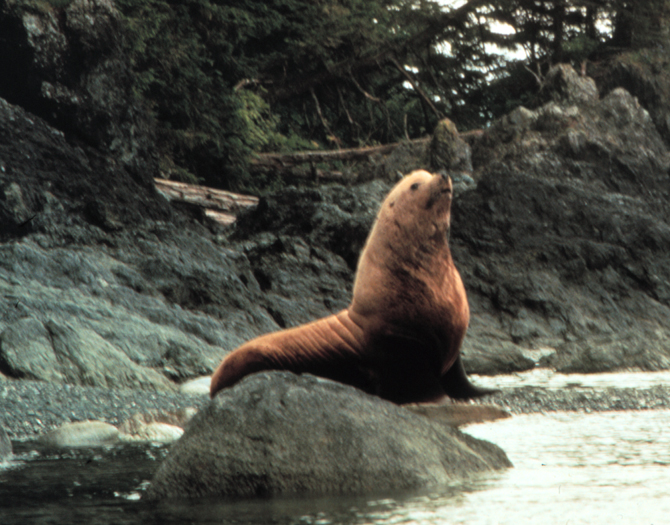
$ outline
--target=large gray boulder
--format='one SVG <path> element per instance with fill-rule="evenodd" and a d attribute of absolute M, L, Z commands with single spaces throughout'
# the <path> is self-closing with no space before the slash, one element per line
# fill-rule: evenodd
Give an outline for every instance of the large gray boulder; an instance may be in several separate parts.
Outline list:
<path fill-rule="evenodd" d="M 512 466 L 504 452 L 495 445 L 471 437 L 449 426 L 432 421 L 398 406 L 348 386 L 307 375 L 298 376 L 288 372 L 270 372 L 250 376 L 234 387 L 222 392 L 195 416 L 181 440 L 177 442 L 157 472 L 146 494 L 147 499 L 214 496 L 229 497 L 269 496 L 294 493 L 324 494 L 363 493 L 409 489 L 439 485 L 477 473 Z"/>

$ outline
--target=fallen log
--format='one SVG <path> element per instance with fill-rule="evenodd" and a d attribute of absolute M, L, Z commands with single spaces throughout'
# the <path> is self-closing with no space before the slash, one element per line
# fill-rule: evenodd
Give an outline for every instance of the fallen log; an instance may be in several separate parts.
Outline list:
<path fill-rule="evenodd" d="M 325 150 L 297 152 L 283 154 L 275 153 L 268 153 L 258 154 L 251 162 L 252 166 L 270 168 L 289 168 L 300 164 L 309 163 L 318 164 L 316 163 L 339 161 L 357 161 L 364 160 L 371 156 L 376 154 L 385 155 L 391 152 L 398 147 L 408 144 L 417 144 L 428 143 L 430 137 L 376 146 L 372 146 L 360 148 L 352 148 L 336 150 Z"/>

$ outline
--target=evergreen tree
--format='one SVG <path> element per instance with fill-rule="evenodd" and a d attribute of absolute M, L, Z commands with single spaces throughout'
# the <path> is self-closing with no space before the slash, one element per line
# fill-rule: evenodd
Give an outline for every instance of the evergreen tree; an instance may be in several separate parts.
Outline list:
<path fill-rule="evenodd" d="M 614 0 L 612 7 L 614 14 L 613 44 L 621 48 L 642 49 L 640 48 L 668 45 L 668 24 L 670 20 L 670 3 L 666 0 L 639 0 L 635 1 L 621 0 Z"/>
<path fill-rule="evenodd" d="M 448 115 L 461 129 L 478 126 L 529 98 L 537 87 L 534 75 L 540 77 L 552 63 L 568 60 L 577 65 L 600 47 L 607 44 L 631 47 L 664 43 L 669 0 L 551 0 L 471 0 L 453 9 L 432 0 L 180 0 L 116 0 L 128 20 L 128 47 L 137 75 L 136 92 L 151 103 L 159 126 L 163 170 L 171 177 L 197 179 L 215 186 L 256 190 L 273 182 L 248 178 L 248 163 L 256 152 L 372 145 L 423 136 L 430 133 L 439 119 Z M 500 51 L 524 48 L 527 58 L 517 62 Z M 611 20 L 613 35 L 601 29 L 605 20 Z M 504 33 L 497 31 L 501 23 L 514 30 Z"/>

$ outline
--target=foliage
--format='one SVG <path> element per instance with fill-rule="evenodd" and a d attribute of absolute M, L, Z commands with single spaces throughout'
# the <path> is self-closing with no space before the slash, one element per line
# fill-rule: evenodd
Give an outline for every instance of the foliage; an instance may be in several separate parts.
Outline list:
<path fill-rule="evenodd" d="M 278 181 L 250 179 L 249 167 L 255 153 L 301 149 L 362 146 L 426 136 L 442 116 L 449 116 L 462 129 L 480 126 L 520 103 L 528 104 L 538 86 L 536 82 L 553 62 L 570 61 L 577 65 L 610 45 L 645 46 L 664 38 L 667 0 L 554 0 L 472 0 L 455 9 L 430 0 L 160 0 L 116 0 L 127 21 L 126 45 L 136 73 L 136 94 L 151 103 L 159 128 L 161 164 L 168 176 L 202 181 L 215 186 L 259 190 Z M 511 59 L 508 53 L 523 50 L 525 58 Z"/>
<path fill-rule="evenodd" d="M 382 43 L 380 23 L 388 14 L 384 3 L 355 0 L 344 2 L 315 2 L 304 0 L 275 0 L 271 2 L 190 0 L 117 0 L 128 25 L 127 45 L 136 73 L 136 93 L 150 101 L 159 125 L 163 166 L 181 166 L 181 170 L 171 170 L 171 175 L 181 177 L 187 172 L 213 185 L 235 187 L 254 185 L 245 177 L 252 152 L 314 147 L 320 140 L 329 141 L 322 133 L 310 133 L 315 124 L 313 104 L 317 97 L 272 104 L 279 89 L 290 89 L 296 78 L 315 75 L 360 52 L 373 42 Z M 329 104 L 325 109 L 324 121 L 337 118 Z M 339 140 L 331 133 L 332 141 Z"/>

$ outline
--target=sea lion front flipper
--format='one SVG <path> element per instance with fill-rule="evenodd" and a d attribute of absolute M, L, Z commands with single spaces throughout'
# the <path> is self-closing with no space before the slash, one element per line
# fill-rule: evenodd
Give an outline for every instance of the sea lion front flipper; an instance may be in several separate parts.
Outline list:
<path fill-rule="evenodd" d="M 469 399 L 492 394 L 498 392 L 498 390 L 479 387 L 472 384 L 467 377 L 460 354 L 454 363 L 448 371 L 441 377 L 441 384 L 444 391 L 448 396 L 454 399 Z"/>

